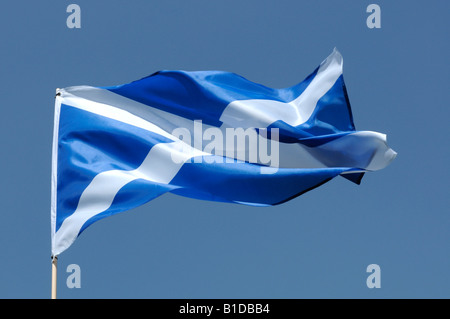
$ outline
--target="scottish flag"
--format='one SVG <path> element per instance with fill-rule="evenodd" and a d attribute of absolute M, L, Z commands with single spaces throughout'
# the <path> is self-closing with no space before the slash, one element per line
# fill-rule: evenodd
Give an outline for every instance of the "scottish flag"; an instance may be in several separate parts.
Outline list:
<path fill-rule="evenodd" d="M 277 205 L 296 197 L 340 175 L 358 184 L 365 172 L 382 169 L 394 159 L 396 153 L 387 146 L 385 135 L 369 131 L 356 131 L 342 74 L 343 58 L 335 49 L 330 56 L 310 75 L 302 82 L 286 89 L 273 89 L 252 82 L 233 73 L 214 71 L 187 72 L 183 71 L 161 71 L 132 83 L 111 87 L 78 86 L 56 90 L 52 169 L 52 203 L 51 207 L 52 253 L 55 257 L 68 248 L 87 227 L 99 219 L 139 206 L 167 192 L 198 199 L 261 206 Z"/>

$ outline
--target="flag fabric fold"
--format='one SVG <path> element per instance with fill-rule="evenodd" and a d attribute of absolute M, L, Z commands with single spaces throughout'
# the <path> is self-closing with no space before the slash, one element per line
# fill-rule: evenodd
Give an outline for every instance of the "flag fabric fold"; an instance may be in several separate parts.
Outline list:
<path fill-rule="evenodd" d="M 56 256 L 66 250 L 87 227 L 99 219 L 137 207 L 167 192 L 198 199 L 261 206 L 273 206 L 289 200 L 321 185 L 339 175 L 359 184 L 364 173 L 385 168 L 395 157 L 396 153 L 386 145 L 386 135 L 369 131 L 356 131 L 342 73 L 344 60 L 336 49 L 315 71 L 299 84 L 285 89 L 273 89 L 252 82 L 232 73 L 217 71 L 160 71 L 140 80 L 127 84 L 111 87 L 76 86 L 57 90 L 53 139 L 51 224 L 52 230 L 52 254 Z"/>

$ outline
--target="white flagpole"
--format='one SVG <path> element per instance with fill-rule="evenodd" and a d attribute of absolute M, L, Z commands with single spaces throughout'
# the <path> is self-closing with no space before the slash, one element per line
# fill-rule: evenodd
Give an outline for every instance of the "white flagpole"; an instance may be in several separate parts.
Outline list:
<path fill-rule="evenodd" d="M 51 294 L 51 299 L 56 299 L 57 283 L 57 256 L 52 256 L 52 275 Z"/>

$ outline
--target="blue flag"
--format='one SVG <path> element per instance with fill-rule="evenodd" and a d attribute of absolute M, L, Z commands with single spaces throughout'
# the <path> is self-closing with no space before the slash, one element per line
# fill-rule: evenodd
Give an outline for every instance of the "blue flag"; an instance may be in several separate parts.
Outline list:
<path fill-rule="evenodd" d="M 385 134 L 368 131 L 356 131 L 342 73 L 343 61 L 339 51 L 335 51 L 310 75 L 302 82 L 286 89 L 273 89 L 247 80 L 236 74 L 218 71 L 161 71 L 132 83 L 111 87 L 76 86 L 56 90 L 52 167 L 52 200 L 51 215 L 52 237 L 52 253 L 55 257 L 69 247 L 87 226 L 100 219 L 141 205 L 167 192 L 198 199 L 261 206 L 277 205 L 296 197 L 340 175 L 359 184 L 364 173 L 385 168 L 395 157 L 396 153 L 387 146 Z"/>

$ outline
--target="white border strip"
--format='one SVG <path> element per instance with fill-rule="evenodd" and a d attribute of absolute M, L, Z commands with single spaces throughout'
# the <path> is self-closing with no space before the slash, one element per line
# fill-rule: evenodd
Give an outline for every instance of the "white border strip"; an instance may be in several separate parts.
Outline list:
<path fill-rule="evenodd" d="M 54 113 L 54 127 L 53 131 L 52 152 L 52 161 L 51 184 L 51 237 L 52 255 L 54 255 L 55 241 L 56 220 L 57 208 L 57 184 L 58 152 L 59 124 L 61 104 L 60 89 L 57 89 L 56 91 Z"/>

